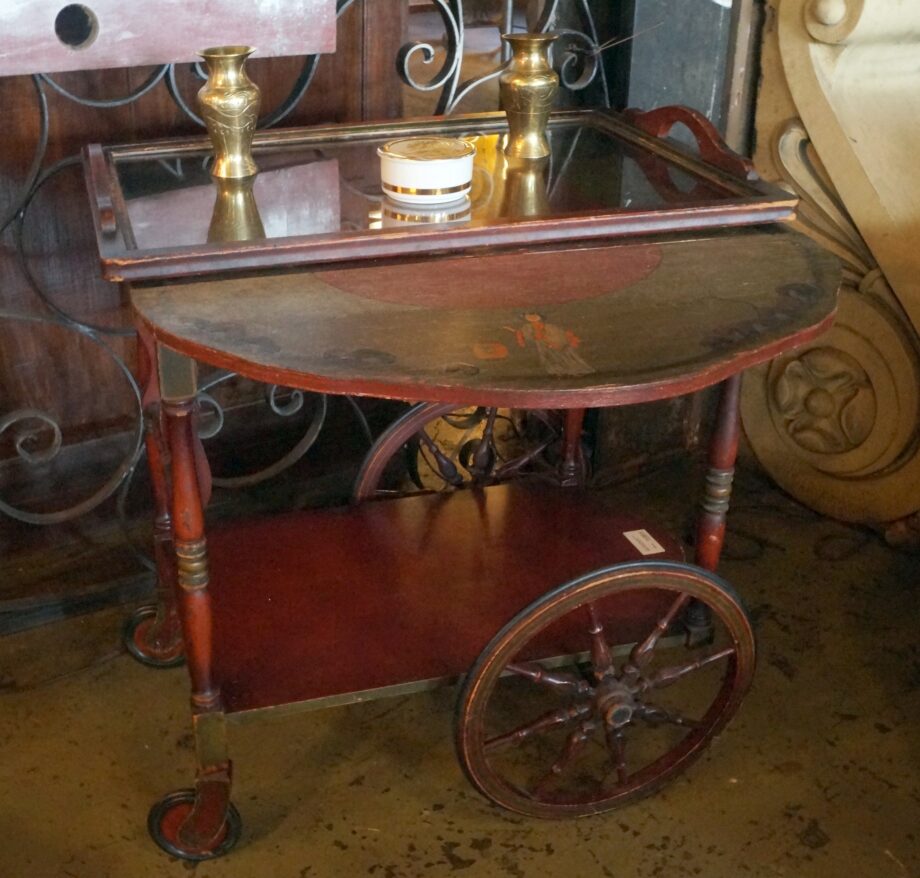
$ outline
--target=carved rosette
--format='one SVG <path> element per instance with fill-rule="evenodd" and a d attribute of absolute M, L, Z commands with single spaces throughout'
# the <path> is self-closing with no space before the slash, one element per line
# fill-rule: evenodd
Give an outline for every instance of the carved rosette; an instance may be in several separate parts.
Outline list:
<path fill-rule="evenodd" d="M 780 426 L 803 451 L 816 454 L 842 454 L 860 447 L 869 436 L 876 419 L 877 408 L 874 388 L 857 360 L 842 350 L 830 347 L 816 347 L 785 363 L 771 386 L 771 409 L 781 420 Z"/>
<path fill-rule="evenodd" d="M 920 421 L 920 358 L 915 338 L 899 312 L 879 297 L 846 285 L 841 292 L 837 321 L 832 329 L 814 343 L 747 373 L 742 400 L 743 423 L 753 450 L 772 477 L 788 492 L 816 510 L 848 521 L 887 522 L 915 512 L 920 494 L 920 454 L 918 450 L 918 425 Z"/>

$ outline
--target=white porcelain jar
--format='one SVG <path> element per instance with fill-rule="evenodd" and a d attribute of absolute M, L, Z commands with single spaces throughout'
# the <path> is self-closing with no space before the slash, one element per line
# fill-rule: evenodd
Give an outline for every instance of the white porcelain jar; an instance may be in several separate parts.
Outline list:
<path fill-rule="evenodd" d="M 391 200 L 418 205 L 454 202 L 469 195 L 476 147 L 464 139 L 426 136 L 405 138 L 388 142 L 377 150 L 381 163 L 381 184 L 384 194 Z"/>

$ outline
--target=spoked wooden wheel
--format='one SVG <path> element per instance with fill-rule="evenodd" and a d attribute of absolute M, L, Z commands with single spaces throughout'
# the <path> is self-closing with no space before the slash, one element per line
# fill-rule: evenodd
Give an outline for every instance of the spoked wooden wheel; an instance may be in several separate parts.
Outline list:
<path fill-rule="evenodd" d="M 357 501 L 388 495 L 438 491 L 499 483 L 525 474 L 557 482 L 558 457 L 563 437 L 563 417 L 557 412 L 537 410 L 527 412 L 483 407 L 459 408 L 452 404 L 422 403 L 407 410 L 380 435 L 364 461 L 355 483 L 353 497 Z M 578 466 L 584 469 L 584 455 L 579 455 Z M 580 481 L 584 481 L 584 472 L 580 472 Z"/>
<path fill-rule="evenodd" d="M 459 697 L 456 736 L 459 761 L 472 783 L 497 804 L 525 815 L 555 818 L 603 812 L 652 793 L 691 764 L 736 711 L 751 681 L 756 650 L 749 620 L 738 596 L 726 582 L 699 567 L 671 562 L 635 562 L 602 569 L 553 590 L 522 611 L 493 638 L 468 674 Z M 688 636 L 682 619 L 694 600 L 710 608 L 713 635 L 703 643 Z"/>

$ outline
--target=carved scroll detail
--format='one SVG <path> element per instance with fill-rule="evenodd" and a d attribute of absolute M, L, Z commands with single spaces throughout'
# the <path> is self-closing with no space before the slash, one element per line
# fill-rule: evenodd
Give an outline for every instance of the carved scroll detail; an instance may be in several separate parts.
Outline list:
<path fill-rule="evenodd" d="M 795 118 L 786 122 L 775 135 L 773 143 L 774 160 L 784 183 L 798 194 L 801 200 L 797 215 L 797 221 L 807 233 L 839 256 L 858 277 L 862 277 L 878 266 L 843 204 L 815 150 L 800 119 Z"/>

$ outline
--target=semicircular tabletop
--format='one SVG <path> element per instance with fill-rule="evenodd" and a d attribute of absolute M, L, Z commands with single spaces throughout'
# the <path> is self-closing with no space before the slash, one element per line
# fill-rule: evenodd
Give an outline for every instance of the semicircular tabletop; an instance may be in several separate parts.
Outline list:
<path fill-rule="evenodd" d="M 831 324 L 840 277 L 839 261 L 804 236 L 780 227 L 766 226 L 735 231 L 640 239 L 542 250 L 531 249 L 305 269 L 133 288 L 132 300 L 139 317 L 162 343 L 192 357 L 261 380 L 309 390 L 439 402 L 544 407 L 611 405 L 655 399 L 697 390 L 813 338 Z"/>

